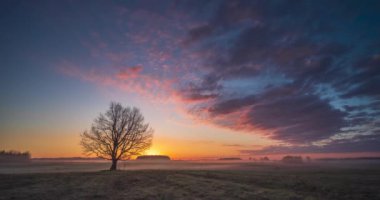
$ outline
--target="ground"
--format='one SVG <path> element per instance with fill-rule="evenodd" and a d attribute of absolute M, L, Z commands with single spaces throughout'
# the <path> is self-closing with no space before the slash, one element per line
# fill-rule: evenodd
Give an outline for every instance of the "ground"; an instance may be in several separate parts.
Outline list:
<path fill-rule="evenodd" d="M 293 199 L 324 199 L 380 199 L 380 168 L 371 165 L 358 167 L 347 167 L 304 165 L 258 164 L 241 163 L 220 169 L 203 168 L 198 170 L 179 169 L 133 170 L 80 172 L 17 173 L 0 174 L 0 199 Z M 208 165 L 199 163 L 197 165 Z"/>

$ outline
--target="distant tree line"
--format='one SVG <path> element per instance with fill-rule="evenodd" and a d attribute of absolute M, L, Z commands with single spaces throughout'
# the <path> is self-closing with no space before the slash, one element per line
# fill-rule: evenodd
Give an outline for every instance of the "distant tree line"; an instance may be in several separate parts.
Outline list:
<path fill-rule="evenodd" d="M 138 160 L 170 160 L 170 157 L 165 155 L 141 155 L 143 156 L 139 156 L 135 159 Z"/>
<path fill-rule="evenodd" d="M 282 158 L 282 162 L 287 163 L 296 163 L 300 164 L 298 163 L 303 163 L 303 160 L 301 156 L 293 156 L 287 155 L 289 156 L 285 156 Z"/>
<path fill-rule="evenodd" d="M 21 152 L 12 150 L 8 151 L 2 150 L 0 152 L 0 162 L 4 162 L 17 161 L 17 162 L 21 161 L 29 161 L 31 157 L 31 154 L 28 152 Z"/>
<path fill-rule="evenodd" d="M 228 161 L 235 160 L 243 160 L 241 158 L 237 157 L 228 157 L 226 158 L 219 158 L 219 160 L 225 160 L 223 161 L 230 160 Z"/>

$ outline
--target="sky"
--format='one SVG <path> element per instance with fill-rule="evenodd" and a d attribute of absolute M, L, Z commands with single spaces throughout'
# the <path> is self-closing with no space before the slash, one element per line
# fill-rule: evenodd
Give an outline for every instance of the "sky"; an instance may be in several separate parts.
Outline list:
<path fill-rule="evenodd" d="M 100 113 L 104 113 L 112 101 L 119 102 L 125 106 L 137 106 L 155 131 L 152 148 L 145 154 L 165 154 L 177 159 L 211 159 L 221 157 L 239 157 L 243 158 L 292 154 L 322 157 L 380 156 L 380 2 L 375 0 L 357 1 L 306 0 L 302 1 L 284 0 L 214 1 L 161 1 L 149 0 L 135 1 L 129 0 L 121 1 L 13 1 L 0 1 L 0 149 L 30 151 L 33 157 L 52 157 L 83 156 L 79 143 L 80 133 L 90 128 L 93 121 Z"/>

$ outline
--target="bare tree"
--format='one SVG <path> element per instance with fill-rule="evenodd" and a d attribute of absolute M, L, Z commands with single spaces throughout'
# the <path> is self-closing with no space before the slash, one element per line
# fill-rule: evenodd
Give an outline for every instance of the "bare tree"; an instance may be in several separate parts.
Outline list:
<path fill-rule="evenodd" d="M 110 170 L 116 170 L 118 160 L 126 160 L 132 158 L 130 156 L 139 155 L 150 147 L 153 133 L 153 131 L 149 126 L 149 124 L 144 122 L 144 118 L 139 110 L 134 107 L 124 107 L 119 103 L 112 102 L 109 109 L 105 114 L 101 114 L 95 119 L 90 131 L 86 131 L 81 134 L 81 144 L 84 150 L 87 155 L 95 155 L 101 158 L 112 160 L 112 164 Z"/>

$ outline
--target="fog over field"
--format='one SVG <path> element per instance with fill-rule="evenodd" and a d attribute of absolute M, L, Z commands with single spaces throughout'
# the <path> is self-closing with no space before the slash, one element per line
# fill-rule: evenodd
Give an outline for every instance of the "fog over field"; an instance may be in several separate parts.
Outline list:
<path fill-rule="evenodd" d="M 348 161 L 315 161 L 311 163 L 295 164 L 285 164 L 278 161 L 261 162 L 243 161 L 136 161 L 119 162 L 118 171 L 108 171 L 109 162 L 99 161 L 78 161 L 73 160 L 61 161 L 46 160 L 42 161 L 34 160 L 27 164 L 16 163 L 16 164 L 4 163 L 0 164 L 0 199 L 136 199 L 263 199 L 318 199 L 322 200 L 353 199 L 380 199 L 380 162 L 376 160 Z"/>
<path fill-rule="evenodd" d="M 280 169 L 294 169 L 298 170 L 319 169 L 329 170 L 346 169 L 365 169 L 380 168 L 380 159 L 375 159 L 373 160 L 321 160 L 323 161 L 316 160 L 308 163 L 292 164 L 284 163 L 280 161 L 248 161 L 244 160 L 238 161 L 221 161 L 217 160 L 203 161 L 183 161 L 179 160 L 165 161 L 139 161 L 135 160 L 125 161 L 121 161 L 118 165 L 118 170 L 262 170 L 266 167 L 274 167 Z M 111 161 L 101 160 L 94 160 L 58 159 L 52 159 L 36 160 L 32 159 L 30 162 L 24 163 L 0 163 L 0 174 L 40 173 L 73 172 L 94 172 L 108 169 Z"/>

